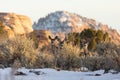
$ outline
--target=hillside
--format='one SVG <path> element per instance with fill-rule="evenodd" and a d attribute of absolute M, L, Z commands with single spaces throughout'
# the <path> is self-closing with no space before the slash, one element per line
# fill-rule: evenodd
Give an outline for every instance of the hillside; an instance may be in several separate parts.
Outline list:
<path fill-rule="evenodd" d="M 53 33 L 57 33 L 60 32 L 64 33 L 71 32 L 80 32 L 85 29 L 91 28 L 97 30 L 103 30 L 104 32 L 108 32 L 110 37 L 111 37 L 111 41 L 117 44 L 119 44 L 120 40 L 120 36 L 118 32 L 116 30 L 112 29 L 109 28 L 109 26 L 96 21 L 94 19 L 90 19 L 85 17 L 83 17 L 77 14 L 66 12 L 68 11 L 57 11 L 52 13 L 51 13 L 46 16 L 47 17 L 41 18 L 37 21 L 39 22 L 33 24 L 33 29 L 36 30 L 49 30 Z"/>

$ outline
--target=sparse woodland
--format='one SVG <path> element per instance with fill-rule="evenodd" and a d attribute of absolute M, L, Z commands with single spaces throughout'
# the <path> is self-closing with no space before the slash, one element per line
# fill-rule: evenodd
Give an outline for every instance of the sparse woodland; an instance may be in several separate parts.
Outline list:
<path fill-rule="evenodd" d="M 66 70 L 75 70 L 75 69 L 79 70 L 81 66 L 82 67 L 85 67 L 92 71 L 101 69 L 105 69 L 106 72 L 111 69 L 113 69 L 119 71 L 120 71 L 120 46 L 111 43 L 108 33 L 104 33 L 103 31 L 99 30 L 98 31 L 91 29 L 86 29 L 79 33 L 71 33 L 67 34 L 67 40 L 64 41 L 64 43 L 62 43 L 62 49 L 59 48 L 59 44 L 58 46 L 49 44 L 49 46 L 44 46 L 42 49 L 36 48 L 36 42 L 31 38 L 20 36 L 16 35 L 16 37 L 4 41 L 0 43 L 0 64 L 3 65 L 5 66 L 3 67 L 13 67 L 17 68 L 21 67 L 32 68 L 58 68 Z M 3 33 L 2 29 L 0 26 L 0 37 Z M 52 46 L 54 46 L 55 47 L 54 50 Z M 0 24 L 1 27 L 3 25 L 1 24 Z M 55 53 L 52 52 L 54 51 Z"/>

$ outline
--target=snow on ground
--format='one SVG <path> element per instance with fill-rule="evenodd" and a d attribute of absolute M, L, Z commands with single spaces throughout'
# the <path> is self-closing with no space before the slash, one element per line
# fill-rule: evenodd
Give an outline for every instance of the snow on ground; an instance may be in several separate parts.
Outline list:
<path fill-rule="evenodd" d="M 47 68 L 48 69 L 44 68 L 46 69 L 28 69 L 22 68 L 17 70 L 18 72 L 22 72 L 26 74 L 27 75 L 20 75 L 12 76 L 11 73 L 14 72 L 11 68 L 7 68 L 3 69 L 0 69 L 0 80 L 120 80 L 120 73 L 116 74 L 109 73 L 105 74 L 103 74 L 104 72 L 104 70 L 100 70 L 92 72 L 86 72 L 70 71 L 64 71 L 66 70 L 56 71 L 55 69 L 51 69 Z M 36 74 L 32 72 L 39 72 L 40 74 L 41 75 L 36 75 Z M 97 74 L 102 74 L 98 76 L 94 76 Z"/>

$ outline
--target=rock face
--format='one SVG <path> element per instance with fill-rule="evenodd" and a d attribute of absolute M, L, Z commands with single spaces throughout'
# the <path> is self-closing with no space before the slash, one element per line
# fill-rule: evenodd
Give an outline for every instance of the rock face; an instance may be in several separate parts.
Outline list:
<path fill-rule="evenodd" d="M 51 35 L 51 32 L 47 30 L 34 30 L 34 31 L 30 33 L 30 36 L 33 38 L 37 45 L 37 47 L 42 48 L 44 46 L 48 46 L 50 43 L 50 41 L 48 37 L 49 36 Z"/>
<path fill-rule="evenodd" d="M 96 20 L 85 18 L 87 17 L 83 17 L 79 15 L 67 12 L 68 11 L 59 11 L 52 13 L 48 14 L 45 18 L 40 18 L 37 23 L 34 23 L 33 25 L 33 29 L 36 30 L 49 30 L 53 33 L 64 32 L 62 33 L 73 32 L 79 32 L 79 33 L 83 30 L 89 28 L 95 29 L 98 30 L 103 30 L 104 32 L 108 32 L 111 38 L 111 42 L 112 41 L 117 44 L 120 44 L 120 37 L 119 33 L 115 30 L 111 29 L 106 25 L 103 24 L 99 22 L 94 21 Z"/>
<path fill-rule="evenodd" d="M 32 27 L 32 23 L 29 17 L 23 15 L 19 15 L 14 13 L 0 13 L 0 21 L 2 21 L 4 25 L 5 25 L 7 30 L 9 30 L 8 32 L 8 34 L 10 30 L 11 32 L 12 30 L 14 34 L 22 34 L 29 33 L 33 31 Z"/>

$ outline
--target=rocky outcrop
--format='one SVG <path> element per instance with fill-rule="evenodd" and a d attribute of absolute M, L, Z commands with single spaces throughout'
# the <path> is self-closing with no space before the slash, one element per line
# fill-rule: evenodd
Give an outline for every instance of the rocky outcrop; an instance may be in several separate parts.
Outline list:
<path fill-rule="evenodd" d="M 14 13 L 0 13 L 0 22 L 1 20 L 6 27 L 5 31 L 6 29 L 9 34 L 10 32 L 8 31 L 13 31 L 14 34 L 24 34 L 29 33 L 33 31 L 32 27 L 32 23 L 29 17 L 23 15 L 19 15 Z"/>
<path fill-rule="evenodd" d="M 65 33 L 69 32 L 67 33 L 72 32 L 79 32 L 79 33 L 83 30 L 89 28 L 91 28 L 97 30 L 103 30 L 104 32 L 108 32 L 111 38 L 111 42 L 112 41 L 117 44 L 120 44 L 120 37 L 119 33 L 115 30 L 114 29 L 110 29 L 108 25 L 105 25 L 92 19 L 89 19 L 85 17 L 83 17 L 79 15 L 67 12 L 68 11 L 56 11 L 56 12 L 48 14 L 45 18 L 40 18 L 37 23 L 34 24 L 33 27 L 34 30 L 49 30 L 53 33 L 55 33 L 55 34 L 59 32 L 61 33 L 61 32 Z"/>
<path fill-rule="evenodd" d="M 95 20 L 85 18 L 85 17 L 80 16 L 76 14 L 74 14 L 64 11 L 58 11 L 47 15 L 45 18 L 41 18 L 37 21 L 39 22 L 33 25 L 33 29 L 38 30 L 51 30 L 53 33 L 58 32 L 64 32 L 68 31 L 66 32 L 72 32 L 70 31 L 75 32 L 81 32 L 83 29 L 88 28 L 98 28 L 100 27 L 96 27 L 100 24 L 96 24 Z"/>
<path fill-rule="evenodd" d="M 34 31 L 30 33 L 30 37 L 32 37 L 32 38 L 35 42 L 37 45 L 37 47 L 42 48 L 44 46 L 48 46 L 50 43 L 50 41 L 48 37 L 49 36 L 51 35 L 51 32 L 47 30 L 34 30 Z"/>

